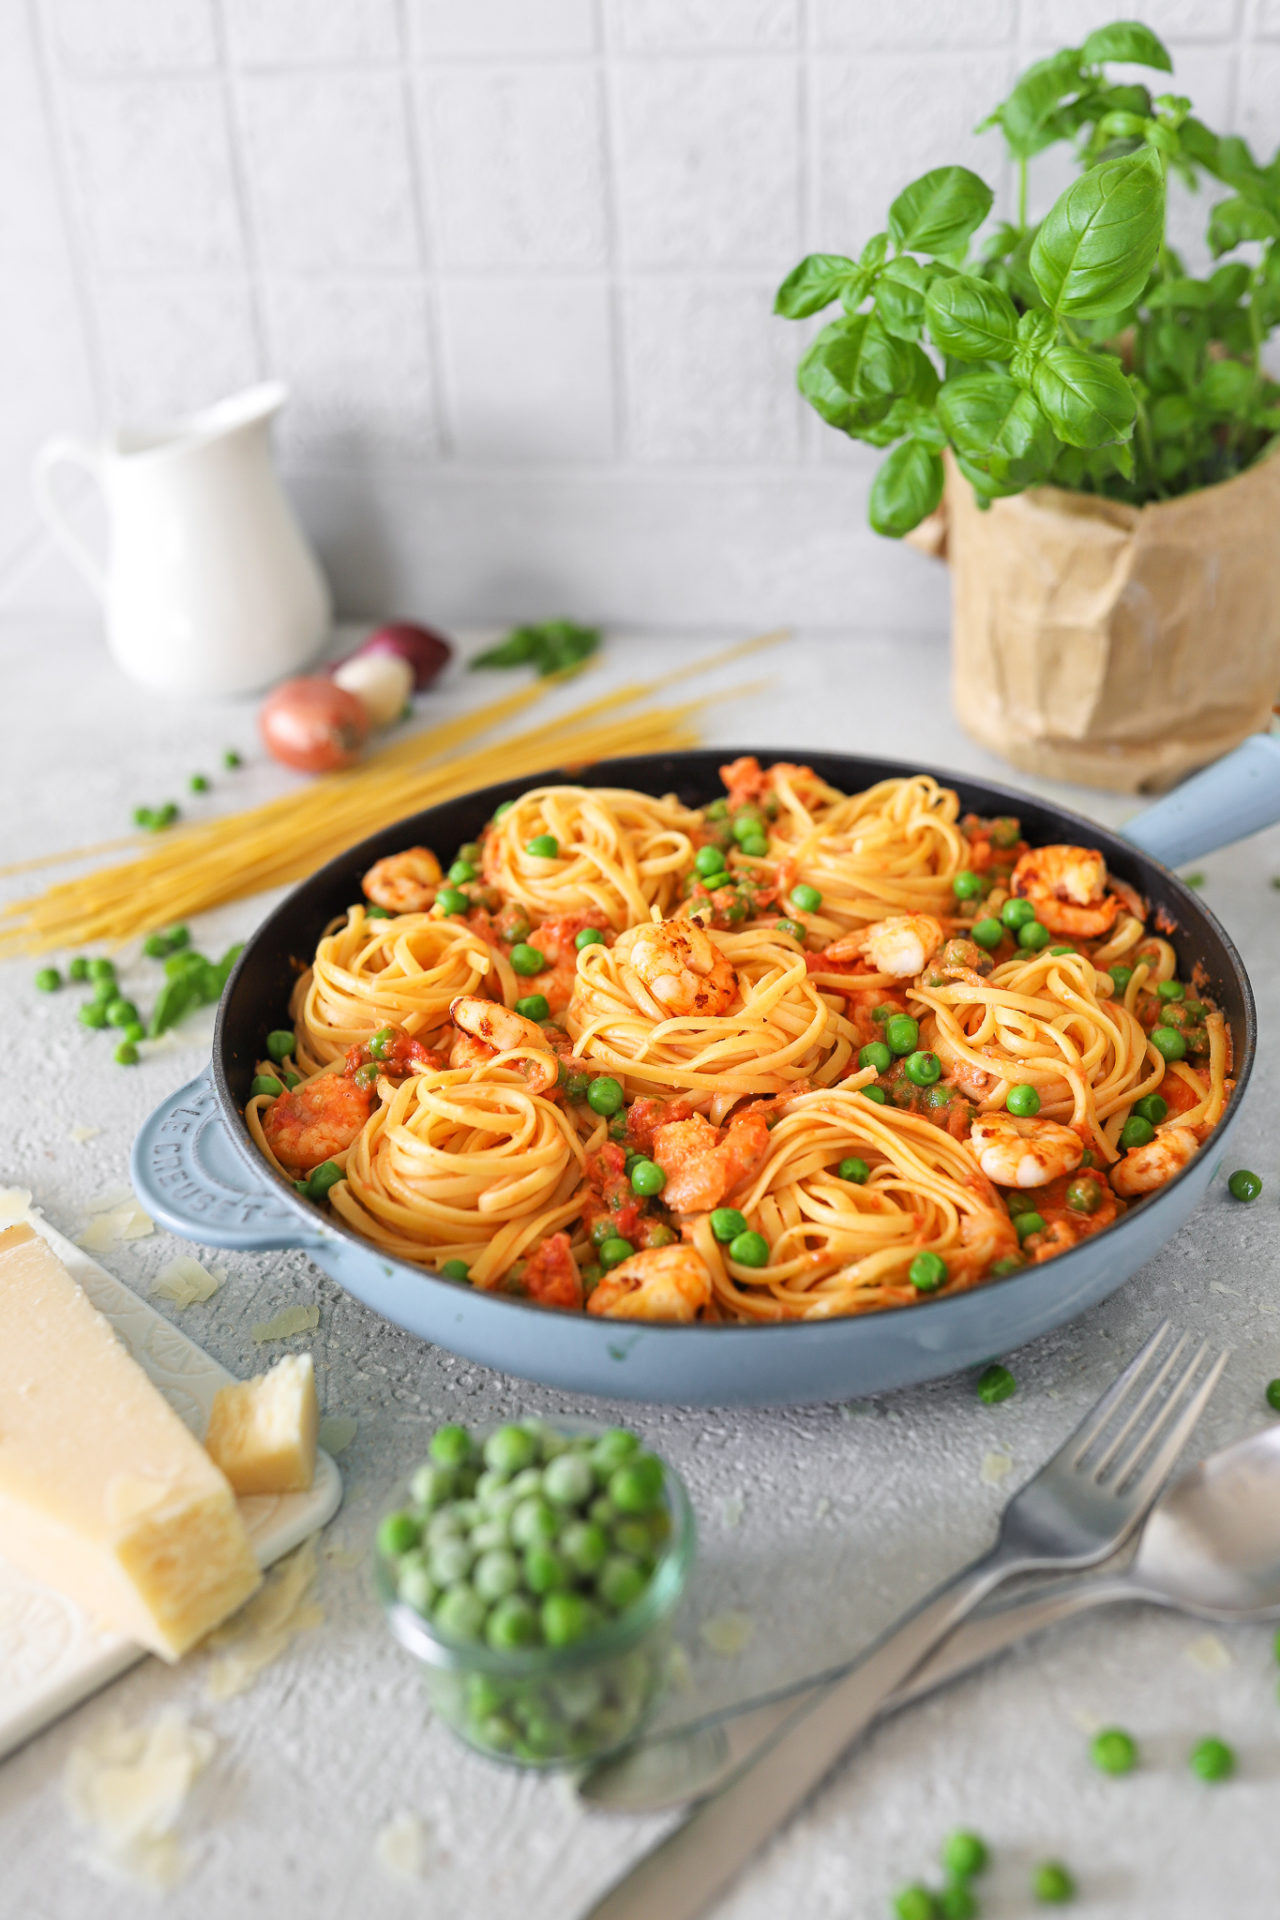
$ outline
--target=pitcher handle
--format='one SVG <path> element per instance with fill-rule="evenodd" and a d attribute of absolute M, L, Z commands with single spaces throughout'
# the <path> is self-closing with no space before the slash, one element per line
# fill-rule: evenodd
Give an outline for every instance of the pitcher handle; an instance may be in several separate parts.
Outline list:
<path fill-rule="evenodd" d="M 64 463 L 78 466 L 90 474 L 100 488 L 102 483 L 100 459 L 92 448 L 70 436 L 57 436 L 44 443 L 35 455 L 32 471 L 32 484 L 35 503 L 45 523 L 100 602 L 106 603 L 107 581 L 102 567 L 72 530 L 56 500 L 53 485 L 53 469 Z"/>

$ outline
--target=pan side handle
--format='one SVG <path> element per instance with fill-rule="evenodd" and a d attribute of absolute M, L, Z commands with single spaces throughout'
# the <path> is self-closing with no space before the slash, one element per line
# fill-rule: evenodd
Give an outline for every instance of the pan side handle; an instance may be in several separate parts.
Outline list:
<path fill-rule="evenodd" d="M 288 1204 L 265 1170 L 259 1179 L 245 1165 L 233 1143 L 221 1112 L 210 1068 L 161 1104 L 140 1129 L 132 1149 L 131 1170 L 134 1189 L 150 1213 L 169 1231 L 199 1243 L 243 1250 L 302 1248 L 314 1251 L 326 1243 L 323 1227 L 310 1228 Z"/>
<path fill-rule="evenodd" d="M 1230 844 L 1280 821 L 1280 736 L 1257 733 L 1214 764 L 1190 778 L 1122 828 L 1122 837 L 1167 866 L 1176 866 Z"/>

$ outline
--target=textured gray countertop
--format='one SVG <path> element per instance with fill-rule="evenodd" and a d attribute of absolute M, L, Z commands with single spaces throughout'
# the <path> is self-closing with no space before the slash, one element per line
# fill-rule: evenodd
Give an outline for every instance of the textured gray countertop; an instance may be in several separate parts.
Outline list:
<path fill-rule="evenodd" d="M 229 1368 L 246 1375 L 263 1363 L 249 1328 L 291 1302 L 318 1305 L 314 1350 L 324 1408 L 359 1422 L 341 1462 L 348 1492 L 322 1551 L 318 1592 L 325 1616 L 237 1699 L 209 1700 L 206 1653 L 170 1670 L 151 1660 L 0 1765 L 0 1913 L 32 1920 L 120 1920 L 152 1907 L 186 1920 L 278 1915 L 568 1920 L 658 1828 L 581 1815 L 564 1786 L 483 1764 L 428 1719 L 414 1668 L 388 1638 L 360 1562 L 375 1516 L 437 1420 L 603 1410 L 487 1372 L 380 1323 L 297 1254 L 204 1255 L 229 1277 L 207 1305 L 165 1310 Z M 933 1583 L 984 1546 L 1009 1486 L 1033 1470 L 1163 1315 L 1235 1350 L 1195 1446 L 1206 1451 L 1265 1422 L 1264 1383 L 1280 1371 L 1276 1016 L 1279 829 L 1202 860 L 1206 898 L 1240 946 L 1259 995 L 1264 1051 L 1231 1158 L 1264 1176 L 1263 1198 L 1243 1208 L 1217 1182 L 1206 1204 L 1164 1252 L 1096 1313 L 1012 1356 L 1017 1397 L 984 1407 L 967 1376 L 860 1405 L 758 1413 L 622 1409 L 685 1474 L 699 1513 L 702 1552 L 682 1624 L 690 1675 L 670 1714 L 783 1682 L 862 1644 Z M 880 1920 L 895 1886 L 931 1871 L 941 1837 L 957 1823 L 981 1830 L 997 1855 L 982 1892 L 986 1916 L 1029 1914 L 1029 1867 L 1050 1856 L 1070 1864 L 1091 1920 L 1271 1920 L 1280 1909 L 1275 1876 L 1280 1717 L 1270 1630 L 1220 1631 L 1129 1607 L 1058 1629 L 884 1725 L 760 1858 L 721 1909 L 727 1920 Z M 194 770 L 215 777 L 201 815 L 269 796 L 289 783 L 256 752 L 252 703 L 184 702 L 146 694 L 120 679 L 89 624 L 9 619 L 0 628 L 6 723 L 0 863 L 126 831 L 131 807 L 182 795 Z M 150 1109 L 207 1059 L 212 1019 L 196 1020 L 130 1071 L 115 1066 L 103 1038 L 76 1025 L 71 995 L 37 995 L 25 959 L 0 968 L 5 1056 L 0 1081 L 0 1183 L 28 1186 L 55 1226 L 81 1232 L 89 1200 L 125 1180 L 132 1134 Z M 769 690 L 709 710 L 706 739 L 877 752 L 1014 779 L 960 734 L 948 711 L 943 639 L 847 643 L 827 636 L 718 673 L 719 688 L 770 675 Z M 174 1706 L 218 1741 L 181 1824 L 191 1871 L 161 1899 L 101 1875 L 66 1807 L 62 1781 L 70 1751 L 111 1717 L 145 1723 Z M 608 662 L 563 701 L 689 659 L 687 641 L 614 642 Z M 1129 1727 L 1142 1744 L 1141 1770 L 1119 1781 L 1098 1776 L 1087 1761 L 1088 1730 L 1109 1722 Z M 399 1814 L 416 1815 L 425 1836 L 422 1878 L 398 1881 L 379 1861 L 374 1838 Z M 111 1248 L 104 1263 L 143 1293 L 181 1246 L 162 1233 Z M 1188 1772 L 1186 1751 L 1211 1731 L 1237 1748 L 1238 1777 L 1209 1788 Z M 254 928 L 269 902 L 262 896 L 212 914 L 196 931 L 211 952 Z M 698 1628 L 730 1609 L 747 1616 L 747 1644 L 731 1656 L 711 1652 Z M 1125 799 L 1048 786 L 1041 790 L 1115 825 L 1137 809 Z M 499 690 L 458 677 L 426 710 L 445 713 Z M 141 990 L 154 973 L 128 949 L 122 975 Z M 251 761 L 234 777 L 217 772 L 228 744 Z M 990 1455 L 1008 1456 L 1012 1478 L 995 1484 Z"/>

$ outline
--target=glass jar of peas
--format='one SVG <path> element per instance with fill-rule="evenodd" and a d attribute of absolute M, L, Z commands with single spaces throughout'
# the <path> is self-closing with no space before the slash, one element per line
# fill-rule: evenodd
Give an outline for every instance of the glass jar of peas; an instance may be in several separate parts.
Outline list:
<path fill-rule="evenodd" d="M 679 1476 L 627 1429 L 526 1419 L 478 1433 L 453 1423 L 437 1429 L 399 1507 L 379 1524 L 374 1565 L 377 1590 L 396 1638 L 420 1662 L 431 1706 L 468 1744 L 490 1757 L 532 1767 L 579 1765 L 632 1739 L 663 1687 L 669 1665 L 672 1622 L 693 1563 L 695 1532 L 691 1506 Z"/>

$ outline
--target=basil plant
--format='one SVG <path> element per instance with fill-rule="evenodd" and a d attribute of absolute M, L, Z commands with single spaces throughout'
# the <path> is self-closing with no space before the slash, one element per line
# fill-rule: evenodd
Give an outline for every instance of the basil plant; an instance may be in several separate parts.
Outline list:
<path fill-rule="evenodd" d="M 794 320 L 840 305 L 798 363 L 799 390 L 828 424 L 889 452 L 873 482 L 868 517 L 878 533 L 901 537 L 937 507 L 943 488 L 942 450 L 949 446 L 982 505 L 1043 482 L 1139 504 L 1170 498 L 1230 477 L 1261 457 L 1280 426 L 1280 390 L 1261 368 L 1261 345 L 1280 318 L 1280 154 L 1262 166 L 1242 139 L 1211 133 L 1183 96 L 1107 79 L 1109 61 L 1170 73 L 1171 57 L 1155 33 L 1140 23 L 1118 22 L 1031 66 L 980 128 L 999 127 L 1018 171 L 1018 217 L 987 225 L 994 193 L 978 175 L 961 165 L 936 168 L 908 185 L 890 206 L 887 229 L 872 236 L 857 257 L 811 254 L 782 282 L 774 310 Z M 1218 266 L 1205 278 L 1191 277 L 1165 238 L 1166 181 L 1171 170 L 1194 188 L 1206 175 L 1231 191 L 1212 208 L 1207 237 Z M 1082 171 L 1037 225 L 1027 219 L 1027 164 L 1047 146 L 1070 141 Z M 1247 259 L 1222 259 L 1252 241 Z"/>

